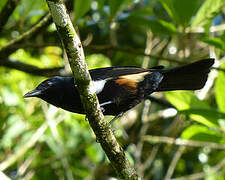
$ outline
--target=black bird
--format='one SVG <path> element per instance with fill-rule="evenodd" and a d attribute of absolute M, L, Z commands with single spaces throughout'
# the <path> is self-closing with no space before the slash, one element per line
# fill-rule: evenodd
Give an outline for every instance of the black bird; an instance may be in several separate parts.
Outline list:
<path fill-rule="evenodd" d="M 201 89 L 205 84 L 211 67 L 214 63 L 214 59 L 205 59 L 187 65 L 166 70 L 161 66 L 153 67 L 149 69 L 145 69 L 136 67 L 110 67 L 94 69 L 89 71 L 95 86 L 97 95 L 104 115 L 112 115 L 117 117 L 138 104 L 153 92 L 177 90 L 194 90 Z M 36 89 L 25 94 L 24 97 L 37 97 L 42 99 L 51 104 L 71 112 L 85 114 L 80 98 L 79 94 L 74 83 L 73 77 L 64 77 L 56 76 L 46 80 L 39 84 Z"/>

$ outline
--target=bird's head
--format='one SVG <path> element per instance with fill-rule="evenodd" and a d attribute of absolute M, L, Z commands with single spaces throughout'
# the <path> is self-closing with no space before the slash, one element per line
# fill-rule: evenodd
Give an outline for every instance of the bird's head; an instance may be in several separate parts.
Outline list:
<path fill-rule="evenodd" d="M 27 93 L 22 97 L 26 98 L 31 97 L 36 97 L 40 98 L 49 103 L 53 105 L 72 112 L 83 113 L 83 110 L 79 94 L 76 88 L 75 89 L 74 81 L 72 77 L 61 77 L 57 76 L 46 80 L 41 83 L 33 90 Z"/>
<path fill-rule="evenodd" d="M 63 94 L 63 88 L 66 88 L 65 85 L 66 78 L 64 77 L 55 76 L 55 77 L 48 79 L 39 84 L 34 90 L 30 91 L 23 96 L 25 98 L 33 97 L 37 97 L 47 101 L 47 102 L 53 98 L 55 98 L 59 96 L 61 94 Z M 52 103 L 51 101 L 50 103 Z"/>

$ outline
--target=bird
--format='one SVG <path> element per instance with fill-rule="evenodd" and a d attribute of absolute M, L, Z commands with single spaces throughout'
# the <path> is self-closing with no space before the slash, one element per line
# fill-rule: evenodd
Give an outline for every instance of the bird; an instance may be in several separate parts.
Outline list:
<path fill-rule="evenodd" d="M 165 69 L 164 66 L 158 66 L 147 69 L 131 66 L 119 66 L 100 68 L 89 70 L 95 88 L 99 103 L 104 115 L 110 115 L 115 116 L 116 119 L 121 116 L 127 111 L 134 107 L 145 99 L 151 94 L 155 92 L 179 90 L 197 90 L 203 88 L 207 80 L 211 68 L 214 63 L 214 59 L 211 58 L 201 60 L 182 66 L 169 69 Z M 35 97 L 39 98 L 55 106 L 74 113 L 85 114 L 85 111 L 82 104 L 76 84 L 73 77 L 69 77 L 55 76 L 40 83 L 34 90 L 30 91 L 23 96 L 24 98 Z"/>

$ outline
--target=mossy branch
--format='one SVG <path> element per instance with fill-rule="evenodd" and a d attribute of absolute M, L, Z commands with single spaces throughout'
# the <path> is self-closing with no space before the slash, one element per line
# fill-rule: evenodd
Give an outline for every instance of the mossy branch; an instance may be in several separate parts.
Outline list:
<path fill-rule="evenodd" d="M 113 167 L 116 171 L 119 178 L 124 179 L 139 179 L 134 169 L 130 164 L 122 148 L 118 143 L 113 133 L 105 120 L 100 108 L 96 94 L 94 85 L 91 80 L 85 60 L 85 58 L 81 42 L 73 26 L 64 4 L 62 0 L 46 0 L 48 4 L 54 22 L 56 26 L 64 45 L 69 61 L 73 74 L 75 83 L 80 94 L 81 100 L 87 115 L 90 124 L 98 140 L 110 161 Z"/>

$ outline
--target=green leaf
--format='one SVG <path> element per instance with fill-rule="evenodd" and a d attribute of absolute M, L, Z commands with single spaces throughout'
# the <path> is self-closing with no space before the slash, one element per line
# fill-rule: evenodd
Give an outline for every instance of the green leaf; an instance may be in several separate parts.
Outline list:
<path fill-rule="evenodd" d="M 212 38 L 207 37 L 203 38 L 200 40 L 210 45 L 215 46 L 215 47 L 220 49 L 224 51 L 225 51 L 225 43 L 222 39 L 221 41 L 221 38 Z"/>
<path fill-rule="evenodd" d="M 128 5 L 134 1 L 132 0 L 116 0 L 112 1 L 114 0 L 110 0 L 108 1 L 110 8 L 110 12 L 111 18 L 115 17 L 117 13 L 121 11 L 126 8 L 127 8 Z"/>
<path fill-rule="evenodd" d="M 220 119 L 225 119 L 225 114 L 217 111 L 213 109 L 204 101 L 199 100 L 192 92 L 176 91 L 178 92 L 169 92 L 165 93 L 167 100 L 176 107 L 179 111 L 181 113 L 188 115 L 190 115 L 191 119 L 192 119 L 197 122 L 201 123 L 209 127 L 220 127 L 218 121 Z"/>
<path fill-rule="evenodd" d="M 171 23 L 161 20 L 149 20 L 147 23 L 148 26 L 150 26 L 148 27 L 152 29 L 153 33 L 157 34 L 161 33 L 164 34 L 162 33 L 167 34 L 172 34 L 177 33 L 177 30 L 175 26 Z"/>
<path fill-rule="evenodd" d="M 145 8 L 136 10 L 131 12 L 129 16 L 131 17 L 135 16 L 133 17 L 145 17 L 146 18 L 150 16 L 154 16 L 154 12 L 153 12 L 152 8 L 146 7 Z"/>
<path fill-rule="evenodd" d="M 5 7 L 6 2 L 8 1 L 6 0 L 1 0 L 0 3 L 0 12 L 2 9 L 4 5 Z"/>
<path fill-rule="evenodd" d="M 199 1 L 197 0 L 160 0 L 160 1 L 170 16 L 174 21 L 175 23 L 184 26 L 182 27 L 186 27 L 189 23 L 193 15 L 196 13 L 198 6 Z"/>
<path fill-rule="evenodd" d="M 168 101 L 172 104 L 179 110 L 186 110 L 192 108 L 201 108 L 210 109 L 210 106 L 205 102 L 200 100 L 195 96 L 193 92 L 177 91 L 173 91 L 175 92 L 166 92 L 165 94 Z"/>
<path fill-rule="evenodd" d="M 225 4 L 225 1 L 223 0 L 205 0 L 204 2 L 198 11 L 196 16 L 193 21 L 191 25 L 193 27 L 199 26 L 203 26 L 207 24 L 211 23 L 211 21 L 222 9 Z"/>
<path fill-rule="evenodd" d="M 219 132 L 213 130 L 201 125 L 192 125 L 185 129 L 181 135 L 181 138 L 186 139 L 196 140 L 201 141 L 211 142 L 222 143 L 223 140 L 224 142 L 223 138 Z"/>
<path fill-rule="evenodd" d="M 129 16 L 128 21 L 132 22 L 139 25 L 144 26 L 151 29 L 154 34 L 166 34 L 170 35 L 174 34 L 178 32 L 176 28 L 172 23 L 164 21 L 165 20 L 150 20 L 143 17 L 133 16 Z"/>
<path fill-rule="evenodd" d="M 76 21 L 84 15 L 89 11 L 91 6 L 92 0 L 75 0 L 74 5 L 75 21 Z"/>
<path fill-rule="evenodd" d="M 222 71 L 220 71 L 217 79 L 215 85 L 215 93 L 216 91 L 215 95 L 217 104 L 220 110 L 221 111 L 225 113 L 225 83 L 224 85 L 225 81 L 225 73 Z M 224 62 L 221 66 L 221 68 L 225 68 L 225 64 Z"/>
<path fill-rule="evenodd" d="M 190 115 L 191 118 L 197 122 L 201 123 L 209 127 L 219 127 L 219 121 L 217 120 L 225 120 L 225 114 L 212 109 L 192 109 L 192 108 L 190 109 L 181 111 L 179 112 L 186 115 Z"/>

